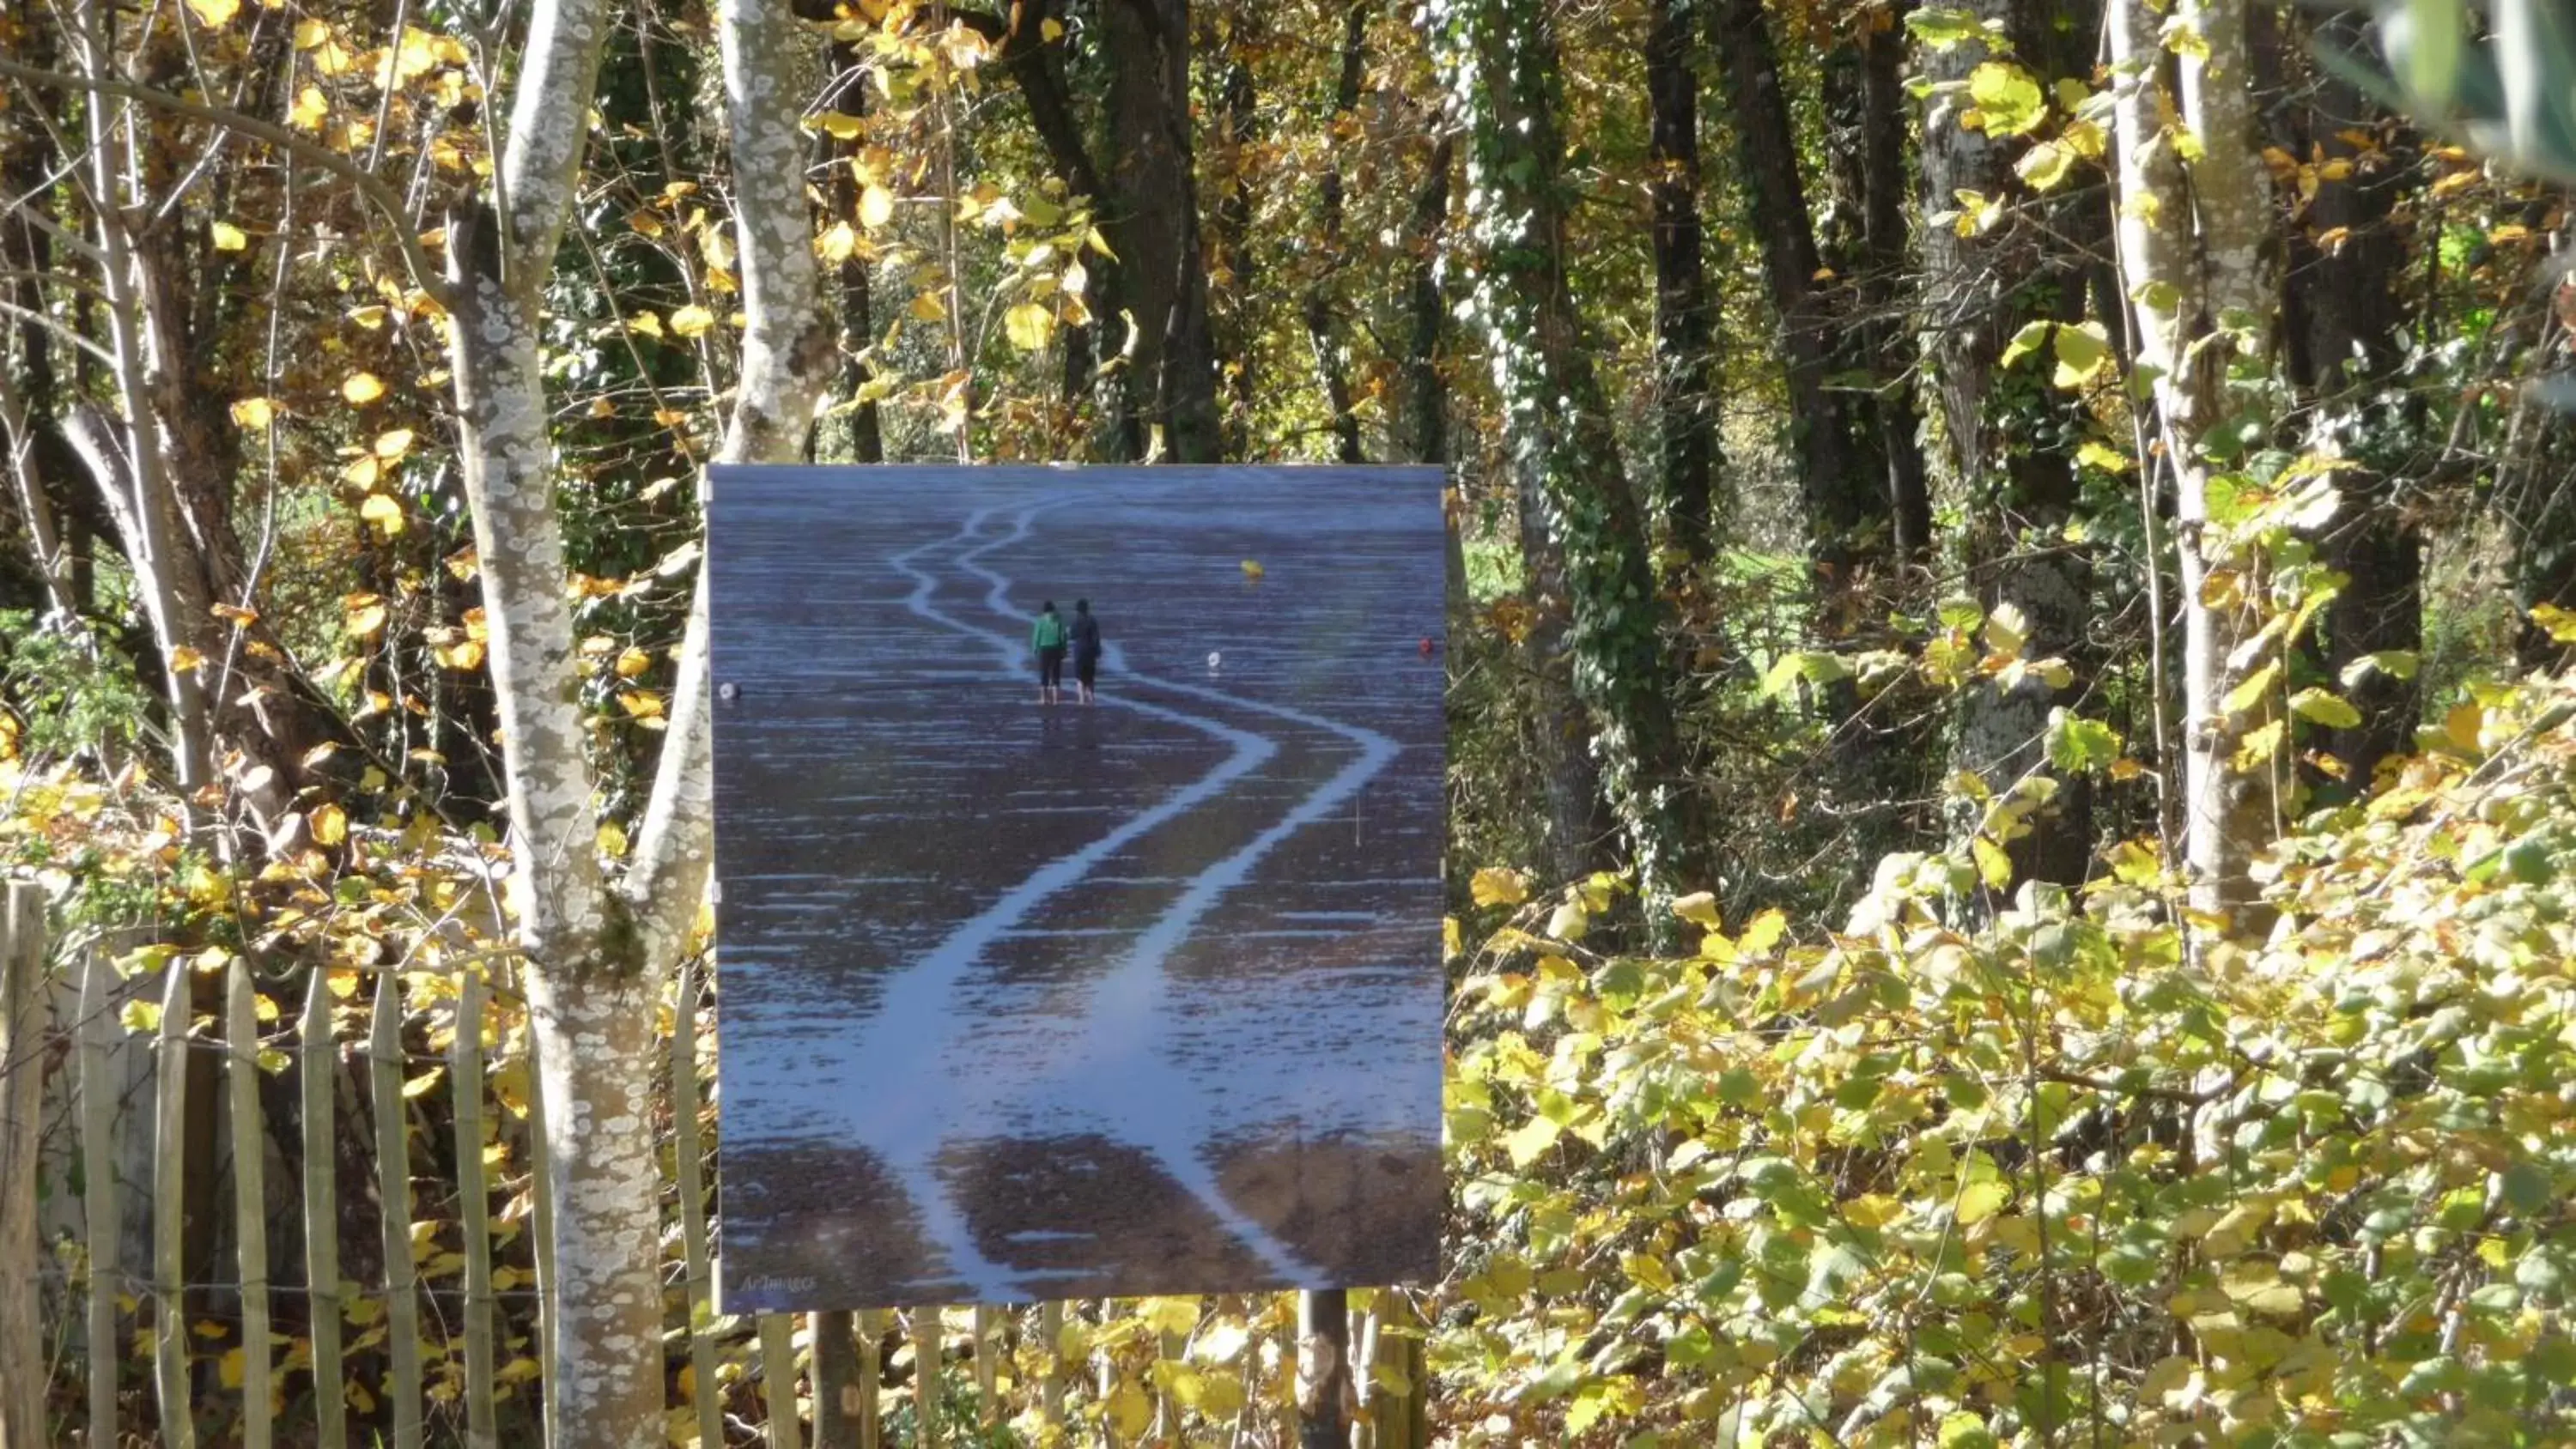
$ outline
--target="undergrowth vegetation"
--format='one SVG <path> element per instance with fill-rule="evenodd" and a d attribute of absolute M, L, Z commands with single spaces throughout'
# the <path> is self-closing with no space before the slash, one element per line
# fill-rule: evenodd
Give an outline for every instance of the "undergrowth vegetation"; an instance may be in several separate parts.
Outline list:
<path fill-rule="evenodd" d="M 2230 936 L 2191 916 L 2155 843 L 2123 842 L 2081 892 L 2032 883 L 1999 900 L 1967 853 L 1890 855 L 1869 892 L 1840 923 L 1723 919 L 1706 895 L 1683 900 L 1699 949 L 1671 960 L 1593 954 L 1582 941 L 1617 884 L 1597 879 L 1538 900 L 1515 872 L 1482 872 L 1453 1023 L 1448 1130 L 1464 1230 L 1431 1352 L 1460 1442 L 1939 1444 L 2539 1445 L 2576 1440 L 2576 1344 L 2568 1317 L 2576 1244 L 2576 674 L 2474 690 L 2369 801 L 2317 814 L 2282 839 L 2266 871 L 2264 922 Z"/>

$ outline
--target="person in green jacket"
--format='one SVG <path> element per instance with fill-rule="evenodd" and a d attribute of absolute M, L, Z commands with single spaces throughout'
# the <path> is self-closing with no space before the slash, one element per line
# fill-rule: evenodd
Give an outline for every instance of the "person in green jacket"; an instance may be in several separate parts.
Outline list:
<path fill-rule="evenodd" d="M 1039 701 L 1043 706 L 1059 702 L 1063 665 L 1066 653 L 1066 628 L 1052 601 L 1047 600 L 1032 625 L 1030 643 L 1038 662 L 1041 685 Z"/>

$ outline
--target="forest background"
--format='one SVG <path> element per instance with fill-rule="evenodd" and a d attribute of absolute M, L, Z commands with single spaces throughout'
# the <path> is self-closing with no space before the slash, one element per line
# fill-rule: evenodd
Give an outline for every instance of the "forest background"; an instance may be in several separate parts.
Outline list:
<path fill-rule="evenodd" d="M 1282 1302 L 1169 1300 L 984 1317 L 944 1356 L 940 1317 L 752 1325 L 710 1318 L 691 1253 L 701 1108 L 661 1070 L 675 1039 L 695 1084 L 707 804 L 695 481 L 705 461 L 1409 461 L 1452 467 L 1451 1266 L 1442 1283 L 1376 1297 L 1371 1387 L 1411 1395 L 1447 1442 L 2530 1444 L 2575 1442 L 2576 1096 L 2565 859 L 2576 840 L 2576 441 L 2564 372 L 2576 333 L 2576 57 L 2563 6 L 2424 2 L 2383 22 L 2254 0 L 1980 0 L 1965 7 L 1827 0 L 855 3 L 29 0 L 0 17 L 1 850 L 48 894 L 55 952 L 176 983 L 118 1017 L 215 1088 L 226 981 L 240 963 L 278 1102 L 348 1097 L 338 1162 L 274 1134 L 270 1180 L 345 1178 L 346 1281 L 308 1283 L 290 1199 L 270 1205 L 274 1292 L 207 1287 L 236 1255 L 212 1110 L 174 1145 L 198 1189 L 172 1280 L 125 1279 L 138 1348 L 180 1376 L 109 1384 L 133 1422 L 239 1436 L 244 1379 L 301 1434 L 380 1431 L 625 1445 L 781 1435 L 793 1369 L 861 1350 L 993 1441 L 1278 1442 L 1299 1348 Z M 62 1236 L 9 1297 L 54 1327 L 47 1435 L 77 1417 L 87 1245 Z M 475 1411 L 457 1236 L 494 1244 L 506 1399 Z M 366 1124 L 415 1140 L 421 1286 L 402 1282 Z M 396 1393 L 395 1302 L 432 1308 L 424 1400 Z M 333 1033 L 415 1062 L 402 1093 L 369 1102 Z M 10 1073 L 66 1076 L 69 1023 L 5 1054 Z M 466 999 L 491 1079 L 440 1084 Z M 15 1166 L 11 1190 L 77 1197 L 78 1178 Z M 313 1381 L 324 1319 L 346 1373 Z"/>

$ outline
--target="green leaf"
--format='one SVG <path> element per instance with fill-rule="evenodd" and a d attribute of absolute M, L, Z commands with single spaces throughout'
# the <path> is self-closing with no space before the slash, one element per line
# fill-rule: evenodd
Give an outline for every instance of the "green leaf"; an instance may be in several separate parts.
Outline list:
<path fill-rule="evenodd" d="M 2124 473 L 2133 466 L 2133 460 L 2126 452 L 2113 448 L 2100 440 L 2088 439 L 2077 448 L 2076 459 L 2078 464 L 2114 474 Z"/>
<path fill-rule="evenodd" d="M 1712 930 L 1720 929 L 1722 924 L 1719 910 L 1713 892 L 1701 891 L 1679 897 L 1670 904 L 1674 915 Z"/>
<path fill-rule="evenodd" d="M 1046 347 L 1056 324 L 1054 314 L 1044 305 L 1025 301 L 1009 309 L 1005 316 L 1005 330 L 1012 343 L 1023 351 L 1034 352 Z"/>
<path fill-rule="evenodd" d="M 1954 1218 L 1960 1227 L 1971 1226 L 1993 1216 L 2011 1197 L 2011 1190 L 2003 1182 L 1988 1180 L 1968 1184 L 1958 1194 Z"/>
<path fill-rule="evenodd" d="M 2290 708 L 2298 717 L 2332 728 L 2347 729 L 2359 727 L 2364 719 L 2356 708 L 2338 695 L 2317 686 L 2297 691 L 2290 700 Z"/>
<path fill-rule="evenodd" d="M 2122 743 L 2119 733 L 2105 723 L 2078 716 L 2061 707 L 2051 710 L 2047 748 L 2051 764 L 2059 770 L 2070 774 L 2106 770 L 2120 758 Z"/>
<path fill-rule="evenodd" d="M 1560 1124 L 1544 1116 L 1535 1116 L 1526 1123 L 1506 1135 L 1502 1141 L 1515 1169 L 1525 1169 L 1553 1145 L 1563 1130 Z"/>
<path fill-rule="evenodd" d="M 1906 18 L 1906 28 L 1918 41 L 1935 50 L 1945 49 L 1966 41 L 1987 39 L 1987 33 L 1978 16 L 1964 9 L 1933 7 L 1915 11 Z"/>
<path fill-rule="evenodd" d="M 2058 364 L 2053 381 L 2061 389 L 2074 390 L 2094 380 L 2111 361 L 2112 354 L 2103 324 L 2094 320 L 2080 323 L 2060 325 L 2055 333 L 2054 349 Z"/>
<path fill-rule="evenodd" d="M 2036 128 L 2047 117 L 2047 97 L 2036 80 L 2022 67 L 2005 61 L 1987 61 L 1977 66 L 1968 77 L 1968 95 L 1985 117 L 1984 129 L 1990 136 L 2020 136 Z"/>
<path fill-rule="evenodd" d="M 2000 891 L 2007 889 L 2012 881 L 2014 872 L 2008 853 L 1991 839 L 1981 834 L 1971 839 L 1971 852 L 1980 878 L 1989 889 Z M 1963 1217 L 1963 1223 L 1971 1220 Z"/>
<path fill-rule="evenodd" d="M 2058 324 L 2044 320 L 2024 324 L 2008 342 L 1998 360 L 1998 366 L 2009 369 L 2021 358 L 2037 351 L 2047 340 L 2050 330 Z"/>
<path fill-rule="evenodd" d="M 1985 642 L 1993 652 L 2009 657 L 2018 657 L 2027 642 L 2028 625 L 2025 613 L 2010 601 L 1997 604 L 1987 620 L 1984 631 Z"/>
<path fill-rule="evenodd" d="M 2419 656 L 2415 651 L 2393 650 L 2365 654 L 2347 663 L 2339 674 L 2340 683 L 2347 689 L 2356 688 L 2373 673 L 2384 674 L 2391 678 L 2402 681 L 2414 679 L 2419 666 Z"/>
<path fill-rule="evenodd" d="M 2275 661 L 2254 672 L 2229 691 L 2222 701 L 2222 711 L 2231 714 L 2242 713 L 2252 709 L 2261 702 L 2280 674 L 2280 665 Z"/>
<path fill-rule="evenodd" d="M 2035 145 L 2015 163 L 2015 172 L 2036 191 L 2044 193 L 2054 190 L 2066 180 L 2078 158 L 2073 148 L 2059 141 L 2046 141 Z"/>

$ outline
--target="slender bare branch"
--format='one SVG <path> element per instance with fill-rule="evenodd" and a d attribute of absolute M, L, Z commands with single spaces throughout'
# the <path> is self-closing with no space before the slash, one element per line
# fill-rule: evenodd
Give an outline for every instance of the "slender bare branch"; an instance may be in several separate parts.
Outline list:
<path fill-rule="evenodd" d="M 74 88 L 117 97 L 223 127 L 260 141 L 347 182 L 386 217 L 416 286 L 445 303 L 445 286 L 440 271 L 418 239 L 415 222 L 390 187 L 343 156 L 280 125 L 236 111 L 200 103 L 128 81 L 36 68 L 0 57 L 0 76 L 28 84 Z"/>

